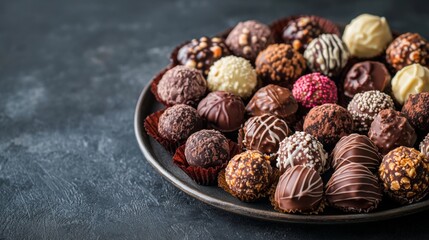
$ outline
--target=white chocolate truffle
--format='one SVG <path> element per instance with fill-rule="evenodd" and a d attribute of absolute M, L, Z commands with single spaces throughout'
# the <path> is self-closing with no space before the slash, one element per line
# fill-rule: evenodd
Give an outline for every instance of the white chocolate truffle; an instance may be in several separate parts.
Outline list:
<path fill-rule="evenodd" d="M 407 99 L 410 94 L 415 94 L 423 92 L 429 92 L 429 69 L 419 64 L 413 64 L 408 66 L 407 66 L 402 69 L 398 72 L 396 74 L 392 80 L 391 85 L 392 83 L 392 91 L 394 96 L 398 103 L 403 104 Z"/>

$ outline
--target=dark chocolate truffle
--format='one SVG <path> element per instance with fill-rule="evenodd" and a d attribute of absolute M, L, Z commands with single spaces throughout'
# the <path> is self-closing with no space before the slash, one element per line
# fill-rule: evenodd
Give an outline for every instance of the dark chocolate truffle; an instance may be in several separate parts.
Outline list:
<path fill-rule="evenodd" d="M 199 115 L 203 118 L 207 120 L 208 126 L 221 131 L 222 132 L 229 132 L 234 131 L 240 128 L 241 124 L 244 122 L 245 108 L 244 104 L 241 98 L 231 93 L 223 91 L 216 91 L 208 94 L 199 104 L 197 110 Z"/>
<path fill-rule="evenodd" d="M 429 132 L 429 92 L 423 92 L 416 94 L 411 94 L 406 101 L 402 109 L 402 113 L 406 116 L 411 125 L 415 128 L 416 131 L 420 131 L 424 133 Z"/>
<path fill-rule="evenodd" d="M 234 55 L 245 58 L 253 62 L 256 58 L 260 51 L 261 51 L 274 42 L 271 32 L 270 28 L 264 24 L 253 20 L 248 20 L 250 21 L 241 22 L 237 24 L 234 28 L 229 34 L 225 41 L 227 45 Z"/>
<path fill-rule="evenodd" d="M 394 39 L 392 43 L 388 47 L 386 51 L 386 60 L 397 72 L 406 66 L 416 63 L 429 68 L 429 43 L 423 37 L 416 33 L 405 33 Z"/>
<path fill-rule="evenodd" d="M 198 70 L 184 66 L 178 65 L 165 73 L 158 84 L 157 89 L 158 94 L 160 98 L 164 102 L 169 105 L 180 104 L 185 104 L 193 106 L 196 106 L 199 101 L 203 98 L 207 90 L 207 85 L 206 81 L 199 70 Z"/>
<path fill-rule="evenodd" d="M 283 30 L 282 37 L 285 43 L 292 45 L 294 49 L 302 53 L 306 49 L 308 44 L 315 38 L 316 38 L 324 32 L 320 25 L 319 25 L 317 21 L 309 16 L 305 16 L 289 21 Z"/>
<path fill-rule="evenodd" d="M 209 70 L 213 63 L 224 56 L 231 55 L 223 39 L 218 37 L 211 38 L 207 37 L 202 37 L 199 39 L 194 39 L 179 49 L 177 60 L 183 65 L 193 68 L 195 68 L 202 71 L 204 75 L 208 75 Z"/>
<path fill-rule="evenodd" d="M 412 147 L 415 142 L 417 137 L 415 132 L 413 128 L 409 123 L 405 116 L 400 112 L 396 111 L 392 109 L 386 109 L 379 112 L 372 123 L 369 131 L 368 135 L 371 140 L 378 148 L 380 153 L 385 154 L 397 147 L 402 146 Z"/>
<path fill-rule="evenodd" d="M 190 166 L 197 166 L 205 168 L 217 166 L 221 165 L 226 162 L 230 159 L 229 150 L 229 143 L 227 139 L 219 132 L 215 130 L 202 130 L 193 134 L 188 138 L 186 142 L 185 153 L 186 160 Z"/>
<path fill-rule="evenodd" d="M 353 97 L 355 94 L 367 91 L 374 90 L 383 91 L 389 83 L 391 79 L 391 77 L 386 67 L 382 63 L 373 61 L 365 61 L 354 64 L 347 74 L 344 80 L 344 94 L 349 97 Z"/>
<path fill-rule="evenodd" d="M 326 149 L 331 149 L 338 141 L 342 137 L 352 133 L 353 127 L 353 119 L 350 113 L 344 108 L 336 104 L 322 104 L 324 105 L 317 106 L 311 109 L 307 116 L 305 118 L 303 127 L 304 131 L 314 136 L 324 145 Z"/>
<path fill-rule="evenodd" d="M 420 144 L 419 147 L 422 154 L 424 154 L 429 160 L 429 133 L 423 140 Z"/>
<path fill-rule="evenodd" d="M 182 141 L 186 139 L 193 133 L 201 129 L 202 129 L 202 122 L 200 117 L 195 109 L 187 105 L 183 104 L 178 104 L 171 107 L 167 108 L 159 118 L 158 129 L 159 134 L 164 138 L 173 141 Z"/>
<path fill-rule="evenodd" d="M 345 212 L 354 212 L 365 213 L 375 209 L 382 200 L 382 193 L 376 176 L 366 167 L 360 164 L 355 163 L 351 163 L 342 166 L 335 171 L 328 182 L 325 191 L 325 195 L 328 202 L 332 207 L 337 208 Z"/>
<path fill-rule="evenodd" d="M 401 146 L 389 152 L 383 159 L 379 169 L 379 177 L 383 184 L 384 190 L 391 198 L 400 203 L 405 204 L 410 204 L 419 201 L 427 195 L 429 183 L 429 166 L 428 159 L 421 153 L 415 149 Z"/>

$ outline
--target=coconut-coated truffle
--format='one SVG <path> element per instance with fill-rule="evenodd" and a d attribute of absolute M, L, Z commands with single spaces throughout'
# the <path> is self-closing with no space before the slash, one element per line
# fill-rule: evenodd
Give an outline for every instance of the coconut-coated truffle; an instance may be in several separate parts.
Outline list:
<path fill-rule="evenodd" d="M 410 94 L 414 94 L 424 92 L 429 92 L 429 69 L 419 64 L 413 64 L 403 68 L 398 72 L 397 72 L 392 80 L 392 91 L 395 98 L 399 104 L 403 104 L 407 99 Z"/>
<path fill-rule="evenodd" d="M 418 131 L 425 133 L 429 132 L 429 92 L 423 92 L 416 94 L 412 94 L 409 96 L 402 109 L 402 113 L 404 113 L 411 125 Z"/>
<path fill-rule="evenodd" d="M 159 118 L 158 129 L 159 134 L 164 138 L 173 141 L 182 141 L 186 139 L 193 133 L 201 129 L 202 127 L 202 122 L 197 112 L 193 107 L 183 104 L 178 104 L 171 107 L 167 108 Z"/>
<path fill-rule="evenodd" d="M 304 107 L 309 108 L 327 103 L 336 103 L 338 99 L 337 94 L 337 88 L 334 81 L 323 75 L 319 73 L 312 73 L 303 76 L 298 79 L 293 86 L 292 93 L 296 100 Z"/>
<path fill-rule="evenodd" d="M 325 32 L 316 20 L 310 16 L 304 16 L 296 19 L 291 19 L 285 27 L 284 26 L 282 37 L 284 42 L 293 46 L 293 48 L 301 53 L 303 53 L 309 43 L 315 38 Z"/>
<path fill-rule="evenodd" d="M 407 66 L 413 64 L 417 63 L 423 66 L 429 67 L 429 42 L 417 33 L 412 33 L 408 32 L 401 35 L 396 38 L 389 46 L 386 51 L 386 60 L 389 65 L 394 69 L 398 71 Z"/>

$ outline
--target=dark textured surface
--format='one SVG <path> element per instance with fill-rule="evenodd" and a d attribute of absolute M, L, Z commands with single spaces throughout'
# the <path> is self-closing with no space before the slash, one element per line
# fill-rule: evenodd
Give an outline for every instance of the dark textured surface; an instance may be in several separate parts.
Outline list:
<path fill-rule="evenodd" d="M 168 62 L 167 56 L 176 44 L 190 38 L 217 33 L 241 20 L 252 18 L 267 22 L 286 15 L 301 13 L 315 13 L 344 24 L 360 12 L 368 12 L 385 15 L 393 28 L 399 31 L 417 31 L 427 38 L 429 25 L 427 8 L 416 1 L 361 1 L 354 3 L 343 1 L 328 1 L 328 5 L 317 0 L 313 3 L 284 1 L 245 1 L 231 3 L 207 0 L 158 2 L 156 6 L 142 1 L 85 0 L 65 1 L 11 1 L 0 1 L 0 239 L 201 239 L 251 239 L 311 238 L 326 239 L 349 237 L 354 239 L 409 238 L 423 239 L 429 235 L 427 224 L 414 221 L 427 216 L 427 212 L 400 219 L 373 224 L 337 226 L 314 226 L 263 222 L 235 215 L 215 209 L 189 197 L 164 180 L 144 159 L 136 143 L 133 131 L 134 106 L 140 92 L 150 78 Z"/>

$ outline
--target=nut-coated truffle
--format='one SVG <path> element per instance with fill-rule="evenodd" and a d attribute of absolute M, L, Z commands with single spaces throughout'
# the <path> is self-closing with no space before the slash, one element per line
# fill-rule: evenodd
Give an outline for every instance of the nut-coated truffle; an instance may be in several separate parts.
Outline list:
<path fill-rule="evenodd" d="M 287 25 L 284 27 L 282 37 L 285 43 L 292 45 L 294 49 L 302 53 L 306 49 L 308 44 L 315 38 L 325 32 L 321 27 L 317 21 L 309 16 L 304 16 L 293 20 L 289 21 Z"/>
<path fill-rule="evenodd" d="M 395 98 L 399 104 L 403 104 L 407 99 L 410 94 L 414 94 L 422 92 L 429 92 L 429 69 L 419 64 L 413 64 L 403 68 L 398 72 L 397 72 L 392 80 L 392 91 Z"/>
<path fill-rule="evenodd" d="M 332 80 L 325 76 L 319 73 L 312 73 L 303 76 L 298 79 L 293 86 L 292 92 L 294 97 L 300 104 L 306 108 L 310 108 L 327 103 L 336 103 L 338 99 L 337 94 L 337 88 L 335 84 Z"/>
<path fill-rule="evenodd" d="M 386 51 L 386 60 L 389 65 L 397 71 L 409 65 L 417 63 L 423 66 L 429 67 L 429 43 L 423 37 L 416 33 L 404 33 L 395 39 L 389 46 Z"/>
<path fill-rule="evenodd" d="M 429 92 L 423 92 L 416 94 L 412 94 L 409 96 L 402 109 L 402 113 L 404 113 L 411 125 L 418 131 L 425 133 L 429 132 Z"/>
<path fill-rule="evenodd" d="M 183 104 L 178 104 L 171 107 L 167 108 L 159 118 L 158 129 L 159 134 L 164 138 L 173 141 L 182 141 L 186 139 L 193 133 L 201 129 L 202 127 L 202 122 L 197 112 L 193 107 Z"/>

